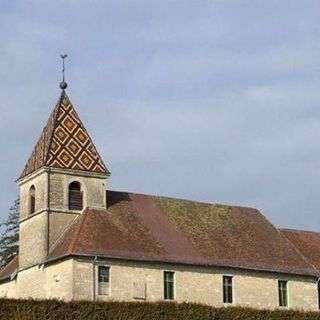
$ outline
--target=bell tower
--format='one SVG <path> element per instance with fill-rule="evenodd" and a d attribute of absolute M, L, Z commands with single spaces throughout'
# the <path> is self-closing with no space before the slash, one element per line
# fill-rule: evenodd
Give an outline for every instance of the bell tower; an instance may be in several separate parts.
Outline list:
<path fill-rule="evenodd" d="M 84 208 L 91 207 L 106 208 L 106 180 L 110 174 L 103 162 L 65 91 L 67 85 L 64 80 L 59 84 L 62 91 L 57 103 L 47 122 L 35 147 L 20 177 L 17 182 L 20 189 L 21 209 L 19 231 L 20 237 L 19 260 L 19 269 L 43 263 L 55 244 L 72 223 L 81 213 Z"/>

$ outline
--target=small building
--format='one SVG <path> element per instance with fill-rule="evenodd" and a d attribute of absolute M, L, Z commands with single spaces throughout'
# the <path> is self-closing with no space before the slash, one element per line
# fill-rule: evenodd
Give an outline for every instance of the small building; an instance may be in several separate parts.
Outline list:
<path fill-rule="evenodd" d="M 18 181 L 21 205 L 19 254 L 0 273 L 0 297 L 45 299 L 143 301 L 173 300 L 179 302 L 195 302 L 216 306 L 235 305 L 273 309 L 277 307 L 310 310 L 319 310 L 320 234 L 301 231 L 278 230 L 256 209 L 251 208 L 207 203 L 125 192 L 111 191 L 106 187 L 110 174 L 64 90 L 63 90 Z"/>

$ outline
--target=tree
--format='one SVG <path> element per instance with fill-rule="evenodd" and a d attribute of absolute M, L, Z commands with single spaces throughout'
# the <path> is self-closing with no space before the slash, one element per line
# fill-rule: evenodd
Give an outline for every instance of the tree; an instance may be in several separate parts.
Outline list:
<path fill-rule="evenodd" d="M 0 223 L 0 227 L 4 229 L 0 237 L 0 269 L 6 265 L 18 254 L 19 236 L 19 227 L 20 205 L 20 199 L 18 198 L 14 203 L 14 205 L 10 208 L 8 217 L 6 221 Z"/>

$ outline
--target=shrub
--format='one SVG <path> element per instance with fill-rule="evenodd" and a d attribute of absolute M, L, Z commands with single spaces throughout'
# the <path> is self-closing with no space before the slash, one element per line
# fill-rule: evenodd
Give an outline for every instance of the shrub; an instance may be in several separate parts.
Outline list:
<path fill-rule="evenodd" d="M 320 319 L 320 313 L 314 312 L 307 312 L 276 310 L 275 311 L 254 309 L 237 307 L 221 308 L 217 308 L 199 304 L 183 303 L 167 303 L 163 302 L 153 303 L 127 302 L 90 302 L 86 301 L 70 302 L 64 302 L 56 300 L 22 300 L 0 299 L 0 320 L 7 320 L 92 320 L 194 320 L 311 320 Z"/>

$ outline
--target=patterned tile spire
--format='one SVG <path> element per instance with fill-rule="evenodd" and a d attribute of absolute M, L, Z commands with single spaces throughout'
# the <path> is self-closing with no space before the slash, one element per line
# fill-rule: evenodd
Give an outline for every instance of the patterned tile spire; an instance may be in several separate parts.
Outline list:
<path fill-rule="evenodd" d="M 19 179 L 20 179 L 32 173 L 38 169 L 45 166 L 56 168 L 76 170 L 99 173 L 110 174 L 103 162 L 87 132 L 75 110 L 66 93 L 62 91 L 61 95 L 43 130 L 39 139 Z"/>

